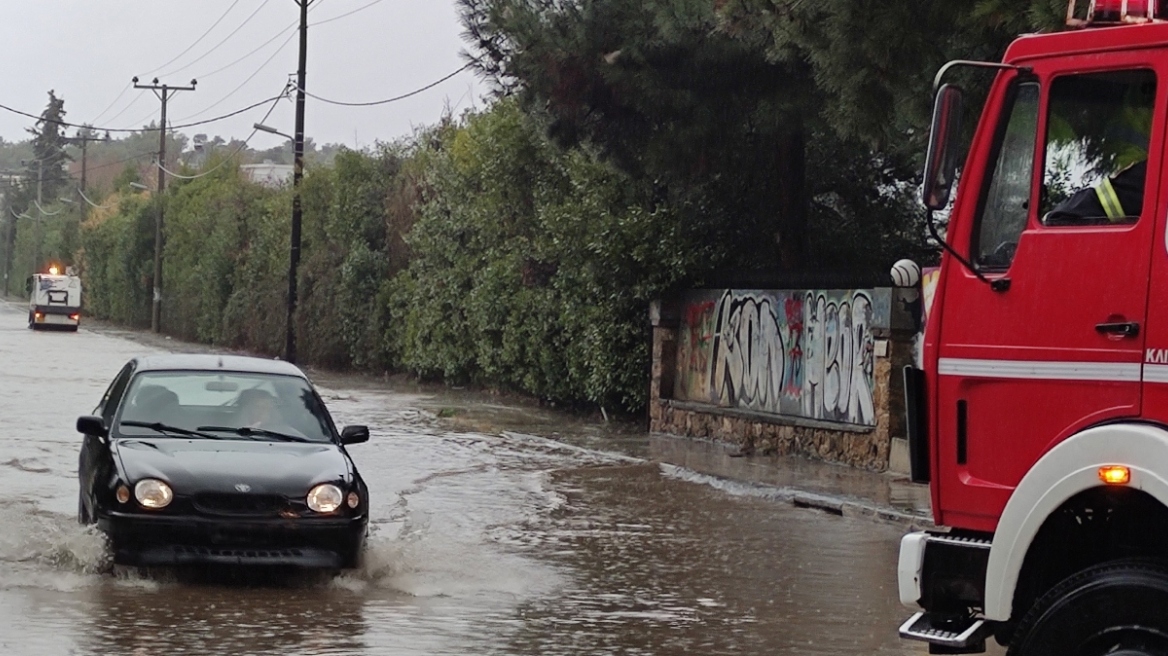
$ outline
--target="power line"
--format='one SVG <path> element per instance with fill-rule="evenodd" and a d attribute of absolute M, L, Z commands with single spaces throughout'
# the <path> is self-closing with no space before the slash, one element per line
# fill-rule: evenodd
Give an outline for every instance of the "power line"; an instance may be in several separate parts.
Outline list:
<path fill-rule="evenodd" d="M 419 94 L 433 88 L 472 67 L 474 63 L 469 63 L 446 76 L 432 83 L 408 93 L 383 100 L 367 102 L 345 102 L 327 99 L 300 89 L 308 96 L 319 101 L 334 105 L 356 107 L 382 105 L 402 100 Z"/>
<path fill-rule="evenodd" d="M 79 187 L 77 190 L 82 199 L 91 206 L 96 209 L 102 210 L 107 209 L 113 208 L 117 204 L 103 205 L 99 205 L 92 201 Z"/>
<path fill-rule="evenodd" d="M 163 171 L 174 178 L 188 180 L 192 180 L 201 178 L 209 175 L 221 168 L 229 161 L 238 155 L 247 146 L 250 141 L 259 131 L 258 129 L 253 129 L 252 133 L 237 147 L 235 151 L 226 157 L 217 165 L 212 169 L 190 176 L 178 174 L 167 169 L 160 163 L 155 164 Z M 259 122 L 261 124 L 269 118 L 281 98 L 278 98 Z"/>
<path fill-rule="evenodd" d="M 167 76 L 173 75 L 183 71 L 209 56 L 241 30 L 245 26 L 271 1 L 269 0 L 264 0 L 239 26 L 218 43 L 205 53 L 199 57 L 185 65 L 179 68 L 166 73 Z"/>
<path fill-rule="evenodd" d="M 278 33 L 251 51 L 230 63 L 206 74 L 199 76 L 202 80 L 234 66 L 249 58 L 277 39 L 286 34 L 291 28 L 292 31 L 268 59 L 263 62 L 255 71 L 238 86 L 215 103 L 196 113 L 186 116 L 178 120 L 186 120 L 200 115 L 214 108 L 233 95 L 254 78 L 280 53 L 297 34 L 297 30 L 293 28 L 298 26 L 298 21 L 284 28 Z M 307 8 L 309 12 L 318 8 L 325 0 L 317 0 Z"/>
<path fill-rule="evenodd" d="M 235 0 L 219 18 L 207 30 L 185 49 L 173 58 L 160 66 L 144 73 L 141 75 L 149 75 L 165 68 L 176 61 L 192 49 L 205 38 L 224 20 L 239 3 L 240 0 Z"/>
<path fill-rule="evenodd" d="M 221 104 L 236 93 L 245 86 L 253 79 L 279 55 L 288 44 L 297 35 L 293 32 L 272 54 L 269 58 L 262 63 L 252 74 L 230 92 L 211 105 L 198 112 L 184 117 L 178 120 L 187 120 L 205 113 Z"/>
<path fill-rule="evenodd" d="M 42 208 L 40 201 L 33 200 L 33 204 L 36 205 L 36 209 L 41 210 L 41 216 L 56 216 L 65 210 L 50 211 L 46 211 L 46 209 Z"/>
<path fill-rule="evenodd" d="M 205 79 L 234 66 L 249 58 L 253 55 L 261 50 L 274 41 L 283 36 L 291 30 L 295 34 L 296 23 L 293 23 L 283 29 L 278 33 L 246 54 L 238 58 L 232 62 L 208 73 L 200 75 L 199 78 Z"/>
<path fill-rule="evenodd" d="M 133 97 L 133 99 L 124 107 L 114 115 L 106 119 L 110 122 L 113 122 L 140 101 L 145 95 L 140 94 Z M 128 89 L 132 88 L 132 83 L 130 83 L 127 88 Z"/>
<path fill-rule="evenodd" d="M 126 85 L 114 100 L 96 116 L 94 117 L 92 122 L 96 122 L 110 110 L 126 93 L 132 86 L 132 83 Z"/>
<path fill-rule="evenodd" d="M 0 109 L 41 122 L 58 125 L 68 128 L 81 128 L 107 132 L 128 133 L 134 133 L 143 132 L 142 128 L 111 128 L 77 124 L 55 119 L 48 119 L 1 104 Z M 289 90 L 285 89 L 281 94 L 252 104 L 235 111 L 208 119 L 170 126 L 172 130 L 188 128 L 220 121 L 243 113 L 277 99 L 285 96 Z"/>
<path fill-rule="evenodd" d="M 155 151 L 149 151 L 147 152 L 142 152 L 132 156 L 111 162 L 91 166 L 89 170 L 95 170 L 126 163 L 144 157 L 157 155 Z M 58 177 L 46 178 L 41 179 L 43 183 L 51 182 L 72 181 L 77 178 L 71 175 Z"/>
<path fill-rule="evenodd" d="M 157 114 L 156 110 L 151 109 L 151 111 L 137 120 L 132 122 L 131 124 L 140 125 L 147 125 L 147 121 L 152 121 L 156 114 Z M 138 97 L 146 97 L 144 94 Z M 141 130 L 145 132 L 145 129 Z"/>
<path fill-rule="evenodd" d="M 311 27 L 314 27 L 338 20 L 359 12 L 382 2 L 382 0 L 373 0 L 373 1 L 361 7 L 328 19 L 317 22 L 312 24 Z"/>

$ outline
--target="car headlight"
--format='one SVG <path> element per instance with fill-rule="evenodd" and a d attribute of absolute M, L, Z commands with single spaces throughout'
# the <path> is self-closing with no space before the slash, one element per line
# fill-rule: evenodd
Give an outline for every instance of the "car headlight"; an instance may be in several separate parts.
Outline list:
<path fill-rule="evenodd" d="M 174 496 L 173 491 L 167 483 L 156 479 L 145 479 L 138 482 L 134 488 L 134 496 L 143 507 L 150 509 L 161 509 L 170 504 Z"/>
<path fill-rule="evenodd" d="M 338 486 L 331 484 L 322 484 L 316 486 L 308 493 L 306 501 L 309 508 L 314 511 L 322 513 L 330 513 L 336 511 L 341 505 L 343 501 L 343 494 Z"/>

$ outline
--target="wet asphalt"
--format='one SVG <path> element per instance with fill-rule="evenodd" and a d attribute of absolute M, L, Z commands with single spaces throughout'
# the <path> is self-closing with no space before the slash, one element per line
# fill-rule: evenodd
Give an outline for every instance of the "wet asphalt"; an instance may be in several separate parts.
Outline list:
<path fill-rule="evenodd" d="M 550 411 L 524 401 L 310 371 L 338 424 L 367 424 L 372 441 L 349 449 L 372 491 L 371 536 L 363 568 L 336 576 L 110 570 L 102 536 L 76 524 L 78 434 L 72 429 L 76 416 L 90 413 L 110 380 L 129 357 L 153 351 L 201 349 L 107 326 L 67 333 L 29 331 L 22 307 L 0 301 L 0 515 L 0 646 L 13 653 L 39 654 L 924 654 L 923 645 L 899 641 L 895 629 L 908 613 L 897 603 L 895 571 L 898 542 L 907 524 L 923 516 L 920 490 L 842 468 L 733 459 L 722 446 L 644 435 L 636 426 Z"/>

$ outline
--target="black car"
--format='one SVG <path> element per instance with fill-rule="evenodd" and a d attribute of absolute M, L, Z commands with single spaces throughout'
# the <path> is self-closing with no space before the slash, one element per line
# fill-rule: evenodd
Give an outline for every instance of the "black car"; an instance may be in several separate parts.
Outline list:
<path fill-rule="evenodd" d="M 283 565 L 332 569 L 357 567 L 367 533 L 369 492 L 344 446 L 367 441 L 370 433 L 365 426 L 350 426 L 338 432 L 318 393 L 300 369 L 286 362 L 246 357 L 209 355 L 162 355 L 132 359 L 113 380 L 93 415 L 78 418 L 77 430 L 85 435 L 79 461 L 79 522 L 97 525 L 110 539 L 116 564 L 139 566 L 200 564 Z"/>

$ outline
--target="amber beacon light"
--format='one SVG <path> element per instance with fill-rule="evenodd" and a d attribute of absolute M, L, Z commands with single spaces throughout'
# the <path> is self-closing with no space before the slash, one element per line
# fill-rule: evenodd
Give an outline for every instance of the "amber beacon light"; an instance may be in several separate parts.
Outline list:
<path fill-rule="evenodd" d="M 1098 473 L 1100 480 L 1109 485 L 1125 485 L 1129 483 L 1131 479 L 1131 473 L 1129 467 L 1118 465 L 1100 467 Z"/>

